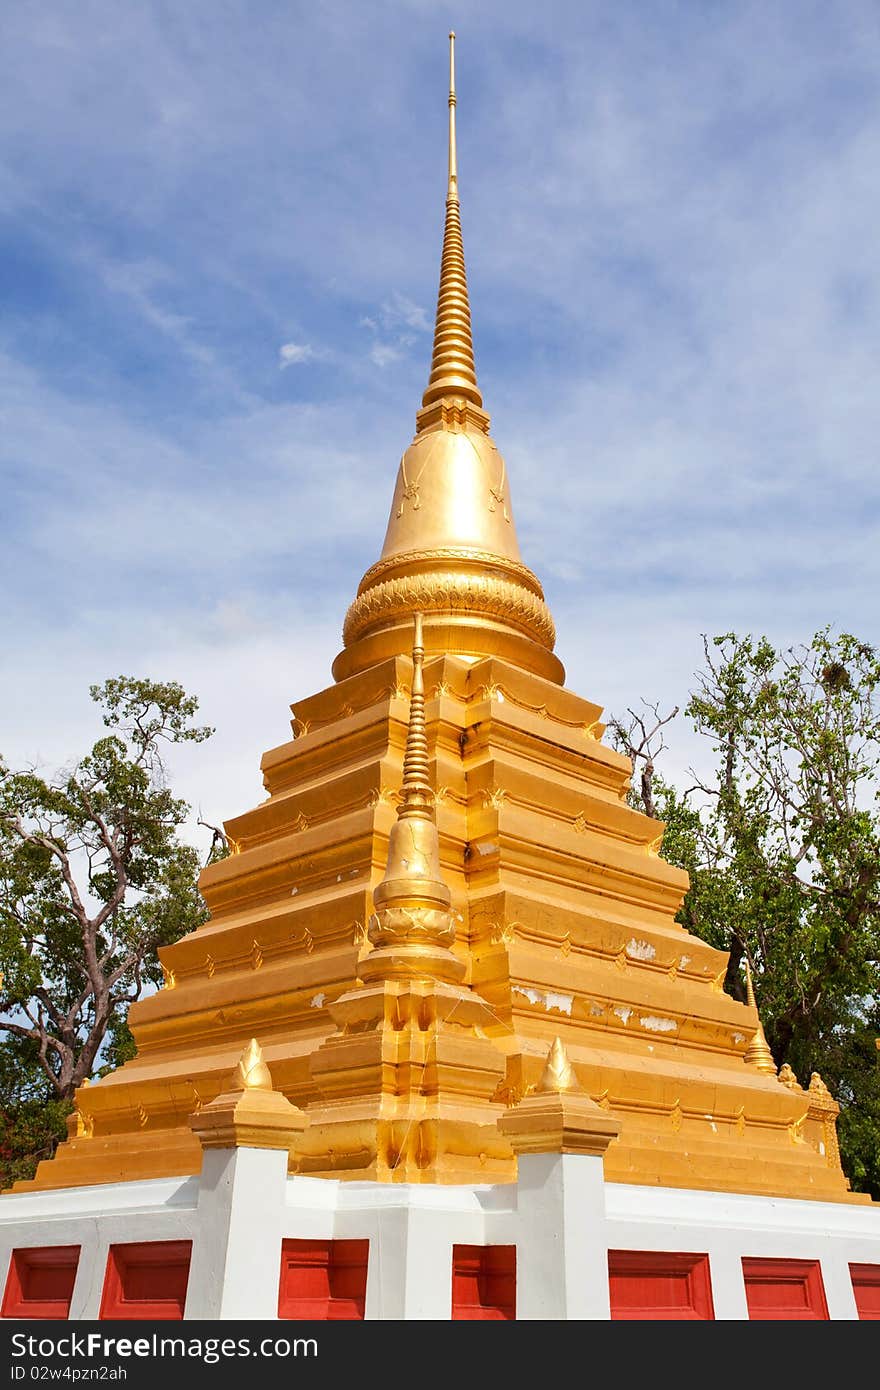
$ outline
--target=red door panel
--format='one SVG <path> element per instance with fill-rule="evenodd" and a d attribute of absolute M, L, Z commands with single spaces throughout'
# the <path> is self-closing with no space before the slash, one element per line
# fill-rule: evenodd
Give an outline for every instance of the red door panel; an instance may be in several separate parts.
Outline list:
<path fill-rule="evenodd" d="M 868 1264 L 849 1264 L 855 1298 L 860 1320 L 880 1320 L 880 1265 Z"/>
<path fill-rule="evenodd" d="M 183 1318 L 192 1246 L 192 1241 L 163 1241 L 112 1245 L 109 1250 L 100 1313 L 101 1320 L 179 1320 Z"/>
<path fill-rule="evenodd" d="M 78 1245 L 16 1249 L 12 1253 L 0 1316 L 7 1318 L 63 1319 L 68 1317 L 81 1247 Z"/>
<path fill-rule="evenodd" d="M 744 1258 L 742 1263 L 750 1320 L 829 1320 L 819 1262 L 814 1260 Z"/>
<path fill-rule="evenodd" d="M 452 1320 L 514 1320 L 516 1316 L 516 1246 L 478 1246 L 454 1245 L 453 1250 L 452 1289 Z"/>
<path fill-rule="evenodd" d="M 278 1311 L 279 1318 L 325 1320 L 362 1320 L 364 1316 L 369 1240 L 333 1240 L 321 1241 L 290 1239 L 283 1241 L 282 1248 Z"/>
<path fill-rule="evenodd" d="M 611 1320 L 714 1320 L 708 1255 L 691 1253 L 623 1251 L 608 1251 Z"/>

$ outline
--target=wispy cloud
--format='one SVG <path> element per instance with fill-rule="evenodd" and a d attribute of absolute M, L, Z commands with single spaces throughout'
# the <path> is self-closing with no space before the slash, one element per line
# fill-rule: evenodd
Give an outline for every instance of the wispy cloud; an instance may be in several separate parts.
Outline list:
<path fill-rule="evenodd" d="M 312 345 L 289 342 L 279 346 L 279 367 L 283 369 L 295 365 L 307 363 L 314 360 L 317 354 Z"/>
<path fill-rule="evenodd" d="M 369 358 L 377 366 L 382 368 L 409 355 L 411 350 L 423 335 L 431 331 L 432 326 L 423 307 L 396 289 L 374 314 L 361 316 L 360 324 L 374 336 L 369 351 Z"/>
<path fill-rule="evenodd" d="M 216 365 L 215 353 L 197 339 L 192 318 L 161 305 L 161 294 L 173 291 L 174 277 L 167 267 L 154 260 L 131 262 L 105 263 L 102 268 L 104 281 L 109 290 L 126 297 L 145 321 L 164 335 L 183 353 L 201 365 L 212 367 Z"/>
<path fill-rule="evenodd" d="M 401 348 L 392 344 L 378 341 L 373 343 L 369 351 L 370 360 L 379 368 L 383 368 L 401 359 L 403 355 Z"/>
<path fill-rule="evenodd" d="M 217 701 L 216 762 L 236 784 L 215 818 L 250 795 L 260 744 L 281 740 L 248 662 L 266 678 L 279 708 L 328 678 L 345 606 L 380 545 L 398 461 L 428 369 L 445 191 L 445 25 L 425 25 L 423 0 L 393 0 L 380 23 L 373 7 L 267 8 L 258 26 L 236 11 L 212 26 L 209 0 L 175 8 L 87 0 L 87 17 L 51 0 L 40 7 L 11 7 L 0 65 L 4 312 L 0 333 L 0 464 L 7 521 L 0 555 L 11 688 L 26 690 L 14 720 L 73 741 L 72 687 L 144 658 Z M 507 465 L 523 557 L 544 579 L 572 686 L 619 709 L 643 696 L 679 702 L 700 655 L 699 632 L 759 628 L 792 642 L 830 619 L 880 643 L 876 367 L 880 326 L 880 14 L 873 0 L 792 8 L 735 0 L 723 8 L 626 0 L 612 9 L 559 0 L 553 28 L 527 0 L 485 0 L 458 40 L 460 189 L 479 379 Z M 9 714 L 0 747 L 14 756 L 17 725 Z M 63 700 L 47 670 L 65 669 Z"/>
<path fill-rule="evenodd" d="M 425 310 L 422 306 L 395 289 L 390 298 L 382 307 L 380 314 L 381 325 L 387 330 L 391 330 L 403 328 L 411 330 L 414 334 L 430 332 L 432 327 Z"/>

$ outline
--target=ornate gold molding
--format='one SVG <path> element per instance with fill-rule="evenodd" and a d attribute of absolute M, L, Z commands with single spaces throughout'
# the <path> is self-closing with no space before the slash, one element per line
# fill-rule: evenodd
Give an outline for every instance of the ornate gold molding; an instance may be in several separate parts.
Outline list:
<path fill-rule="evenodd" d="M 443 570 L 382 581 L 360 594 L 354 601 L 347 612 L 343 628 L 343 640 L 348 647 L 387 620 L 407 621 L 415 610 L 426 614 L 458 612 L 487 616 L 515 627 L 525 635 L 552 652 L 555 643 L 555 626 L 549 610 L 543 600 L 520 584 L 488 575 Z"/>
<path fill-rule="evenodd" d="M 463 567 L 487 567 L 501 571 L 512 580 L 516 581 L 540 598 L 544 599 L 544 591 L 539 579 L 526 565 L 495 553 L 475 548 L 457 547 L 439 547 L 431 549 L 415 550 L 389 556 L 374 563 L 365 573 L 358 588 L 358 598 L 373 587 L 387 573 L 405 568 L 441 564 L 449 567 L 459 564 Z"/>
<path fill-rule="evenodd" d="M 818 1072 L 812 1072 L 807 1095 L 809 1106 L 807 1118 L 821 1124 L 822 1144 L 827 1166 L 834 1170 L 841 1170 L 841 1164 L 836 1125 L 840 1107 Z"/>

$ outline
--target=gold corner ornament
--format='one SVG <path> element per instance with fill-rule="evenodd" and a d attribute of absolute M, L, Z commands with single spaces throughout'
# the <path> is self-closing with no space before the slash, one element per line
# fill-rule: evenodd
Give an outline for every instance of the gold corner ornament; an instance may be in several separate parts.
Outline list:
<path fill-rule="evenodd" d="M 263 1052 L 256 1039 L 252 1038 L 244 1049 L 230 1079 L 230 1091 L 258 1089 L 273 1090 L 271 1074 L 263 1059 Z"/>
<path fill-rule="evenodd" d="M 573 1091 L 578 1088 L 577 1077 L 571 1065 L 561 1039 L 558 1035 L 552 1043 L 548 1053 L 547 1060 L 538 1087 L 539 1093 L 560 1093 Z"/>
<path fill-rule="evenodd" d="M 228 1088 L 207 1105 L 198 1104 L 189 1117 L 189 1126 L 203 1149 L 229 1149 L 245 1146 L 290 1152 L 308 1125 L 308 1117 L 273 1087 L 271 1075 L 263 1059 L 262 1049 L 255 1038 L 250 1039 L 229 1079 Z"/>
<path fill-rule="evenodd" d="M 785 1062 L 780 1068 L 778 1074 L 778 1081 L 789 1090 L 797 1092 L 801 1092 L 803 1089 L 800 1085 L 794 1072 L 789 1063 Z"/>
<path fill-rule="evenodd" d="M 842 1171 L 836 1124 L 840 1108 L 838 1103 L 819 1073 L 815 1071 L 811 1073 L 809 1086 L 806 1092 L 808 1103 L 807 1120 L 819 1125 L 819 1142 L 817 1146 L 824 1155 L 827 1166 L 834 1171 Z"/>
<path fill-rule="evenodd" d="M 498 1121 L 500 1132 L 506 1136 L 518 1158 L 528 1155 L 555 1153 L 572 1153 L 601 1158 L 621 1130 L 621 1123 L 609 1111 L 607 1105 L 598 1103 L 580 1087 L 561 1039 L 557 1035 L 550 1047 L 544 1070 L 536 1089 L 527 1088 L 521 1099 L 502 1114 Z"/>
<path fill-rule="evenodd" d="M 764 1074 L 777 1076 L 777 1068 L 766 1038 L 757 1008 L 750 964 L 746 958 L 746 981 L 747 1005 L 754 1010 L 757 1020 L 757 1027 L 744 1054 L 744 1061 Z"/>

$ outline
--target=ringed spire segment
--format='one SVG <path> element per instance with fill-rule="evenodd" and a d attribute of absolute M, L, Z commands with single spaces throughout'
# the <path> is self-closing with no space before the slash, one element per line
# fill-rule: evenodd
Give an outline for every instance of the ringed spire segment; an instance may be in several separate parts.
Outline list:
<path fill-rule="evenodd" d="M 455 114 L 456 101 L 455 82 L 454 49 L 455 33 L 451 30 L 449 35 L 450 45 L 450 87 L 448 100 L 449 108 L 448 176 L 448 197 L 457 196 L 457 164 Z"/>
<path fill-rule="evenodd" d="M 403 777 L 398 815 L 400 819 L 418 818 L 435 822 L 434 797 L 430 779 L 425 717 L 425 706 L 423 672 L 424 653 L 422 613 L 416 612 L 414 616 L 414 629 L 412 659 L 413 663 L 410 715 L 403 768 Z"/>
<path fill-rule="evenodd" d="M 455 115 L 456 105 L 454 58 L 454 32 L 450 32 L 449 140 L 446 211 L 440 279 L 431 370 L 428 384 L 422 399 L 423 409 L 446 397 L 463 399 L 482 409 L 482 397 L 477 385 L 473 348 L 470 313 L 459 206 Z"/>
<path fill-rule="evenodd" d="M 745 960 L 747 1005 L 754 1010 L 757 1018 L 757 1027 L 744 1056 L 744 1061 L 764 1074 L 777 1076 L 777 1068 L 770 1048 L 767 1042 L 760 1016 L 757 1010 L 752 974 L 749 959 Z"/>

